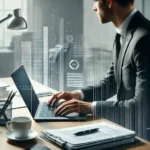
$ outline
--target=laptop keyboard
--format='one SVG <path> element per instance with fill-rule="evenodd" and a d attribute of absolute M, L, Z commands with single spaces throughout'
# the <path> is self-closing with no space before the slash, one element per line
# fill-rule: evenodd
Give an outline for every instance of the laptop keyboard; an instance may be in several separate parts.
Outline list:
<path fill-rule="evenodd" d="M 40 118 L 44 118 L 55 117 L 54 110 L 55 112 L 55 108 L 54 107 L 50 107 L 46 105 L 48 104 L 46 102 L 42 104 L 41 111 L 39 116 Z"/>

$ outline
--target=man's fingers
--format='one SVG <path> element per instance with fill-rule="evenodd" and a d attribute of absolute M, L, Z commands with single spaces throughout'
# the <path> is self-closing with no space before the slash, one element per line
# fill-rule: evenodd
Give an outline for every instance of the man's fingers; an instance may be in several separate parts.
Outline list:
<path fill-rule="evenodd" d="M 63 91 L 61 92 L 60 92 L 56 94 L 54 94 L 48 102 L 48 105 L 51 106 L 53 105 L 54 107 L 58 102 L 59 100 L 63 99 L 67 101 L 70 101 L 72 98 L 71 94 L 68 92 Z"/>
<path fill-rule="evenodd" d="M 60 93 L 57 97 L 61 99 L 65 96 L 64 95 L 65 92 L 64 91 Z"/>
<path fill-rule="evenodd" d="M 59 92 L 59 93 L 54 94 L 48 102 L 48 104 L 49 106 L 54 103 L 54 101 L 58 100 L 57 99 L 57 96 L 61 94 L 63 92 Z"/>
<path fill-rule="evenodd" d="M 62 98 L 59 102 L 59 105 L 61 105 L 67 101 L 63 99 Z"/>
<path fill-rule="evenodd" d="M 61 111 L 63 111 L 64 110 L 66 106 L 63 104 L 59 106 L 55 111 L 55 115 L 59 115 Z"/>
<path fill-rule="evenodd" d="M 63 92 L 58 95 L 59 100 L 60 99 L 71 100 L 72 98 L 72 94 L 68 92 L 63 91 Z"/>
<path fill-rule="evenodd" d="M 65 116 L 69 114 L 74 112 L 78 112 L 78 109 L 77 108 L 74 108 L 64 111 L 65 112 L 60 115 Z"/>
<path fill-rule="evenodd" d="M 51 104 L 52 104 L 56 97 L 56 95 L 53 95 L 49 101 L 48 102 L 49 107 Z"/>
<path fill-rule="evenodd" d="M 59 113 L 60 111 L 61 110 L 66 107 L 66 106 L 71 105 L 74 107 L 78 107 L 78 101 L 76 101 L 73 99 L 69 101 L 67 101 L 63 103 L 55 110 L 55 114 Z"/>
<path fill-rule="evenodd" d="M 66 115 L 73 112 L 83 113 L 88 114 L 86 113 L 91 113 L 91 104 L 86 102 L 84 102 L 77 100 L 73 99 L 69 101 L 67 101 L 65 102 L 58 107 L 55 111 L 55 115 Z"/>
<path fill-rule="evenodd" d="M 75 108 L 74 105 L 63 105 L 62 103 L 62 105 L 58 107 L 55 111 L 55 114 L 58 115 L 62 115 L 65 111 Z"/>
<path fill-rule="evenodd" d="M 62 99 L 64 96 L 64 92 L 60 92 L 62 93 L 59 93 L 55 99 L 53 101 L 53 105 L 56 105 L 60 99 Z"/>
<path fill-rule="evenodd" d="M 72 105 L 72 100 L 70 101 L 66 101 L 61 104 L 55 111 L 55 113 L 58 112 L 68 105 Z"/>

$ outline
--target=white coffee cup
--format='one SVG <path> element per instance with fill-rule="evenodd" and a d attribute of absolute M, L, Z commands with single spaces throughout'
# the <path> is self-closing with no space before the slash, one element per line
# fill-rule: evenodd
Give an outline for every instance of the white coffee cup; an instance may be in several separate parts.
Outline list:
<path fill-rule="evenodd" d="M 31 129 L 31 122 L 32 122 L 30 118 L 26 117 L 14 117 L 16 118 L 12 118 L 12 120 L 7 122 L 6 125 L 6 126 L 8 129 L 9 130 L 13 132 L 14 132 L 14 136 L 17 138 L 27 138 Z"/>

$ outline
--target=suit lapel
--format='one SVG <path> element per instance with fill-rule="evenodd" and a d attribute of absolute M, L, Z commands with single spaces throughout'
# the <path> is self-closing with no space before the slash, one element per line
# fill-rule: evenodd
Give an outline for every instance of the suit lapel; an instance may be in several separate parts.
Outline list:
<path fill-rule="evenodd" d="M 118 91 L 119 90 L 121 86 L 122 76 L 122 71 L 123 63 L 126 52 L 133 37 L 133 34 L 137 27 L 138 21 L 139 23 L 139 18 L 143 17 L 142 16 L 140 12 L 138 11 L 133 17 L 128 27 L 126 37 L 124 38 L 125 40 L 123 41 L 123 45 L 122 45 L 118 60 L 117 64 L 115 64 L 116 71 L 115 75 L 116 73 L 116 78 L 118 87 Z M 114 57 L 115 59 L 115 56 Z"/>
<path fill-rule="evenodd" d="M 122 68 L 125 55 L 129 45 L 133 37 L 133 35 L 130 31 L 130 34 L 129 32 L 125 38 L 124 44 L 122 46 L 119 56 L 117 64 L 117 76 L 118 86 L 119 88 L 121 83 L 122 77 Z"/>

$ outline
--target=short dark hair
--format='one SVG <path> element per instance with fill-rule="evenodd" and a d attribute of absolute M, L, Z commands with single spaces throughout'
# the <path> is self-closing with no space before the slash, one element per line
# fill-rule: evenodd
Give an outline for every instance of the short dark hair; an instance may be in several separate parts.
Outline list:
<path fill-rule="evenodd" d="M 124 7 L 128 6 L 130 4 L 134 3 L 134 0 L 116 0 L 116 2 L 120 5 Z"/>

